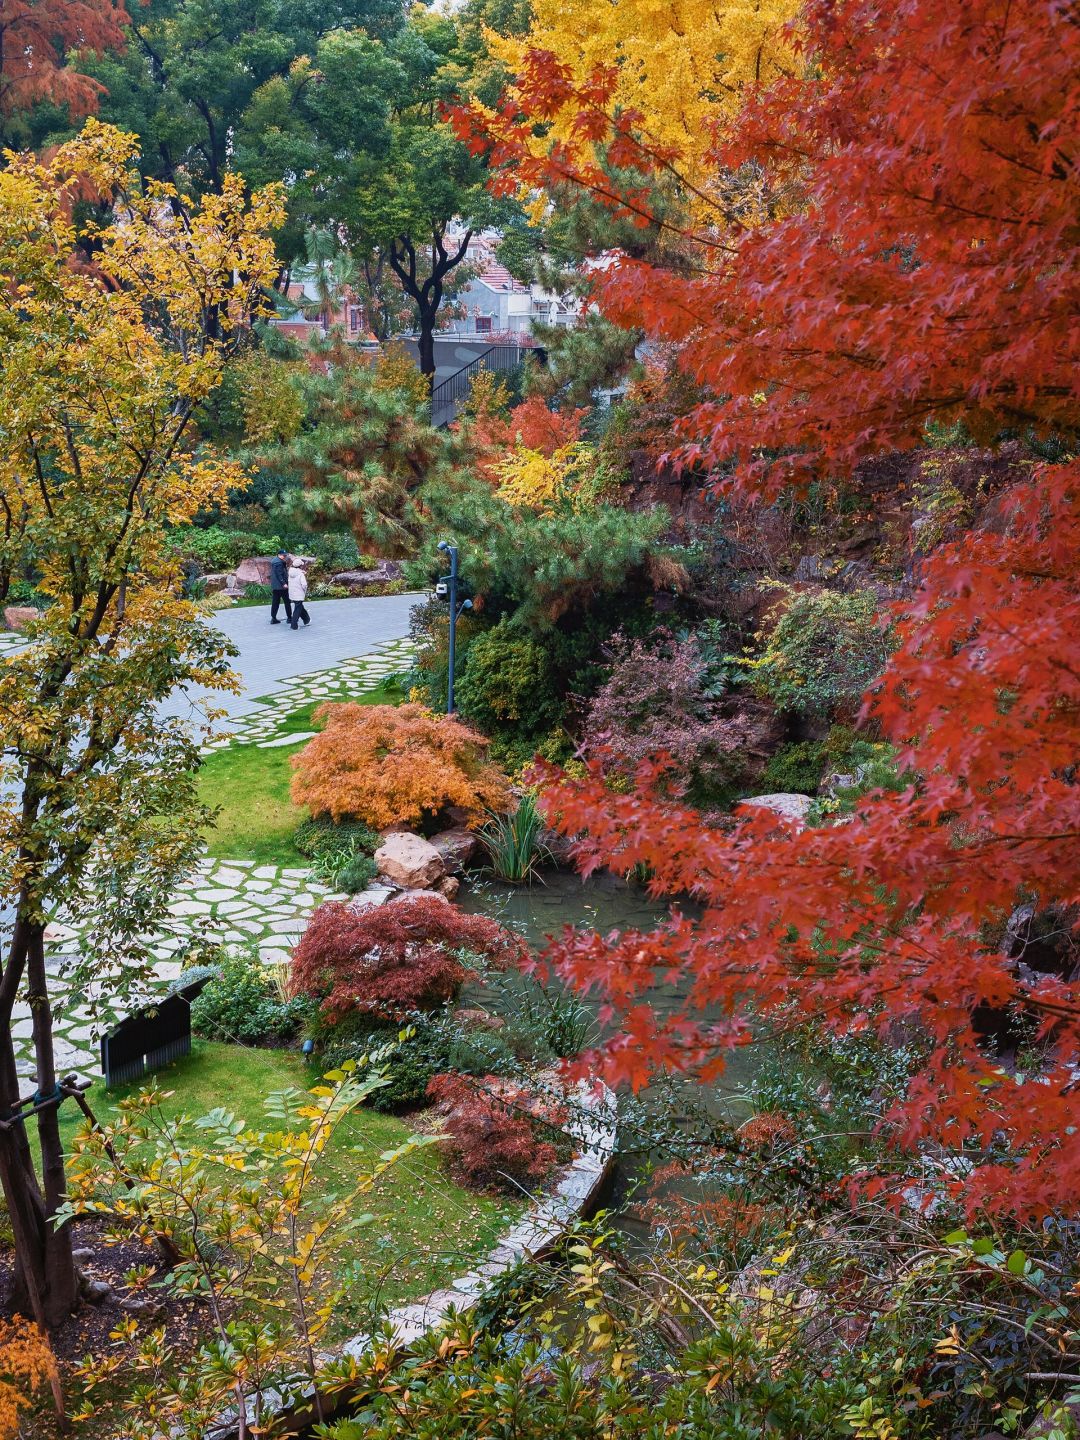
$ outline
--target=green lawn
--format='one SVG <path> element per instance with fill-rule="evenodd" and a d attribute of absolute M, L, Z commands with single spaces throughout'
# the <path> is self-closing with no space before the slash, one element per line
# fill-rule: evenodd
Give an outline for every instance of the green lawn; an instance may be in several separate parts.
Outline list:
<path fill-rule="evenodd" d="M 290 800 L 291 758 L 302 748 L 301 744 L 266 749 L 254 744 L 234 744 L 207 756 L 199 770 L 199 795 L 204 804 L 219 810 L 215 825 L 206 832 L 206 854 L 217 859 L 248 859 L 257 863 L 293 867 L 310 863 L 293 847 L 291 836 L 308 812 Z M 282 719 L 279 733 L 294 733 L 318 729 L 313 713 L 324 700 L 310 702 Z M 349 697 L 350 703 L 370 705 L 399 703 L 401 693 L 395 686 L 385 684 L 361 695 Z"/>
<path fill-rule="evenodd" d="M 349 1280 L 349 1294 L 340 1316 L 343 1335 L 361 1327 L 368 1298 L 376 1292 L 389 1304 L 420 1295 L 448 1282 L 491 1248 L 524 1207 L 517 1201 L 475 1195 L 458 1187 L 443 1173 L 436 1146 L 421 1150 L 390 1169 L 374 1191 L 358 1200 L 360 1211 L 376 1215 L 375 1223 L 349 1233 L 335 1257 L 339 1272 Z M 162 1108 L 167 1113 L 197 1117 L 222 1106 L 255 1127 L 276 1128 L 280 1123 L 265 1116 L 265 1097 L 288 1088 L 305 1089 L 318 1082 L 319 1074 L 294 1052 L 259 1049 L 195 1040 L 192 1054 L 135 1085 L 106 1090 L 100 1081 L 87 1094 L 98 1120 L 106 1121 L 117 1113 L 119 1100 L 149 1086 L 175 1092 Z M 362 1109 L 342 1123 L 321 1165 L 324 1182 L 331 1191 L 346 1192 L 358 1171 L 368 1166 L 381 1152 L 398 1146 L 414 1131 L 408 1119 Z M 83 1118 L 70 1101 L 61 1108 L 61 1128 L 66 1149 Z"/>

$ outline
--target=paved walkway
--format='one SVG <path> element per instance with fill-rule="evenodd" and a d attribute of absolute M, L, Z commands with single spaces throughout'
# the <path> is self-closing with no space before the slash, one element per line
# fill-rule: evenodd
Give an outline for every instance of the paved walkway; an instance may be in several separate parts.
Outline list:
<path fill-rule="evenodd" d="M 413 650 L 406 634 L 414 595 L 320 602 L 311 607 L 312 623 L 307 632 L 269 626 L 267 613 L 254 607 L 225 613 L 214 620 L 241 650 L 234 664 L 243 686 L 206 750 L 253 743 L 265 749 L 299 742 L 304 736 L 278 733 L 293 712 L 315 699 L 344 700 L 374 688 L 384 676 L 408 668 Z M 167 925 L 149 940 L 155 963 L 146 994 L 165 987 L 182 972 L 185 951 L 193 940 L 253 946 L 266 964 L 285 963 L 315 907 L 333 895 L 302 869 L 276 867 L 241 859 L 205 860 L 173 900 Z M 107 978 L 76 989 L 71 980 L 84 925 L 78 917 L 64 916 L 49 928 L 47 965 L 56 1019 L 58 1073 L 73 1070 L 94 1078 L 99 1072 L 99 1038 L 131 1005 L 118 1009 L 110 1000 Z M 33 1075 L 30 1011 L 24 1004 L 16 1009 L 14 1024 L 20 1074 Z M 173 714 L 192 713 L 192 697 L 179 696 L 168 707 Z"/>
<path fill-rule="evenodd" d="M 177 692 L 165 708 L 166 713 L 197 718 L 196 702 L 204 700 L 230 717 L 253 714 L 256 701 L 273 699 L 276 704 L 287 703 L 287 693 L 292 678 L 329 670 L 355 658 L 366 656 L 385 643 L 402 639 L 408 632 L 410 611 L 422 596 L 410 593 L 405 595 L 318 601 L 308 606 L 312 624 L 295 632 L 283 622 L 276 626 L 270 625 L 269 606 L 248 606 L 215 613 L 211 621 L 239 650 L 231 665 L 242 686 L 237 694 L 193 687 Z"/>

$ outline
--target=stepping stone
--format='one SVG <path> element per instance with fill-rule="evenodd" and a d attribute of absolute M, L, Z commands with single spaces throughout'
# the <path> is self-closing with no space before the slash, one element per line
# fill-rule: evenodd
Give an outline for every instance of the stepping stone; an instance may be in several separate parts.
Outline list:
<path fill-rule="evenodd" d="M 211 914 L 211 906 L 207 902 L 192 900 L 181 900 L 172 903 L 169 907 L 169 913 L 173 916 L 202 916 Z"/>
<path fill-rule="evenodd" d="M 259 946 L 260 959 L 264 965 L 274 965 L 288 963 L 291 959 L 291 951 L 277 947 L 268 947 Z"/>
<path fill-rule="evenodd" d="M 243 893 L 248 894 L 251 892 L 266 892 L 272 889 L 271 881 L 268 879 L 252 879 L 245 881 L 243 888 Z"/>
<path fill-rule="evenodd" d="M 247 876 L 242 872 L 223 866 L 212 876 L 216 883 L 223 886 L 238 887 L 245 883 Z"/>
<path fill-rule="evenodd" d="M 211 904 L 236 898 L 236 892 L 233 888 L 209 888 L 196 892 L 197 899 Z"/>
<path fill-rule="evenodd" d="M 242 913 L 245 914 L 251 909 L 250 905 L 244 900 L 238 899 L 221 903 L 217 908 L 217 914 L 224 916 L 235 916 Z"/>
<path fill-rule="evenodd" d="M 272 880 L 276 879 L 279 873 L 277 867 L 267 865 L 263 865 L 254 869 L 252 873 L 257 879 L 268 880 Z"/>
<path fill-rule="evenodd" d="M 319 732 L 304 731 L 290 734 L 273 739 L 264 741 L 259 744 L 258 748 L 279 748 L 294 745 L 310 739 Z"/>

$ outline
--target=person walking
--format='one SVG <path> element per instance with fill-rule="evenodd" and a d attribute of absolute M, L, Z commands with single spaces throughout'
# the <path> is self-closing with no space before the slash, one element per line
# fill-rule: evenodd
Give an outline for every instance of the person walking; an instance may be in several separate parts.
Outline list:
<path fill-rule="evenodd" d="M 290 564 L 288 571 L 288 598 L 292 605 L 292 613 L 290 619 L 291 629 L 298 630 L 298 621 L 302 619 L 306 627 L 311 621 L 304 603 L 308 592 L 308 580 L 304 562 L 295 558 Z"/>
<path fill-rule="evenodd" d="M 279 624 L 278 613 L 280 605 L 284 603 L 286 622 L 292 623 L 292 610 L 288 587 L 288 570 L 290 559 L 288 552 L 281 550 L 272 558 L 270 566 L 270 584 L 272 592 L 271 615 L 270 624 Z"/>

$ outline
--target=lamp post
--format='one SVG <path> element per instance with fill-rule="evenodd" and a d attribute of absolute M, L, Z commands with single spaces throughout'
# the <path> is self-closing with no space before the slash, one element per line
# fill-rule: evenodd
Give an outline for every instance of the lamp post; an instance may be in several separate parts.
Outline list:
<path fill-rule="evenodd" d="M 448 686 L 447 713 L 452 714 L 455 708 L 454 692 L 456 655 L 456 622 L 463 611 L 472 609 L 472 599 L 465 599 L 459 608 L 457 601 L 458 573 L 458 548 L 445 540 L 438 543 L 438 550 L 448 555 L 450 563 L 447 598 L 450 610 L 449 633 Z"/>

